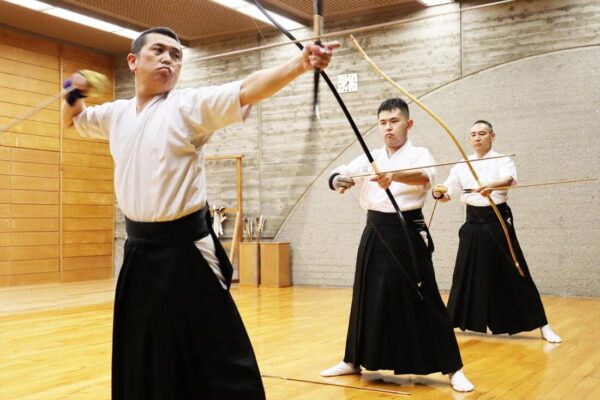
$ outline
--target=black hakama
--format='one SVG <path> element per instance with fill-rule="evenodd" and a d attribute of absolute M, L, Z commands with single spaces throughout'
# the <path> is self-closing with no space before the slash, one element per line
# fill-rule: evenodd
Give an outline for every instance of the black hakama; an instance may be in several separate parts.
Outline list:
<path fill-rule="evenodd" d="M 261 400 L 265 398 L 263 386 L 253 350 L 240 316 L 229 292 L 224 290 L 193 241 L 212 234 L 223 274 L 230 284 L 232 268 L 224 250 L 213 233 L 207 206 L 204 209 L 175 221 L 154 223 L 126 221 L 128 238 L 125 244 L 124 262 L 118 279 L 114 315 L 112 377 L 112 400 Z"/>
<path fill-rule="evenodd" d="M 515 233 L 512 213 L 507 203 L 497 205 L 506 223 L 514 250 L 525 277 L 519 275 L 513 261 L 501 226 L 492 208 L 484 207 L 467 206 L 466 222 L 459 230 L 459 246 L 448 305 L 448 310 L 452 318 L 454 326 L 461 329 L 486 333 L 488 326 L 493 334 L 513 334 L 538 328 L 548 324 L 539 293 L 533 281 Z"/>
<path fill-rule="evenodd" d="M 459 370 L 462 366 L 459 349 L 447 311 L 438 290 L 431 258 L 433 244 L 420 209 L 403 213 L 409 228 L 409 234 L 416 257 L 418 271 L 412 271 L 405 236 L 397 214 L 368 211 L 367 220 L 358 251 L 352 302 L 344 361 L 357 366 L 361 365 L 368 370 L 393 370 L 395 374 L 427 374 L 436 372 L 449 373 Z M 414 288 L 400 270 L 399 262 L 407 270 L 413 282 L 422 281 L 421 291 L 425 299 L 419 300 Z M 420 232 L 426 234 L 429 246 L 425 242 Z"/>

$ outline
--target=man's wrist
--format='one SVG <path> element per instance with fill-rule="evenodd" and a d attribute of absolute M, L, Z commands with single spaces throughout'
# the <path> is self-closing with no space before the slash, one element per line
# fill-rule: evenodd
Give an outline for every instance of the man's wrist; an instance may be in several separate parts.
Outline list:
<path fill-rule="evenodd" d="M 340 173 L 333 173 L 329 178 L 328 184 L 329 184 L 330 189 L 335 191 L 336 190 L 334 186 L 333 185 L 333 180 L 334 180 L 336 176 L 340 175 Z"/>
<path fill-rule="evenodd" d="M 435 200 L 439 200 L 445 197 L 447 195 L 444 193 L 439 193 L 438 191 L 439 195 L 440 196 L 436 196 L 436 192 L 432 191 L 432 196 Z"/>
<path fill-rule="evenodd" d="M 87 97 L 81 90 L 77 88 L 73 88 L 73 81 L 71 77 L 63 82 L 63 88 L 69 91 L 65 94 L 64 99 L 71 108 L 79 100 Z"/>
<path fill-rule="evenodd" d="M 74 89 L 69 92 L 66 95 L 64 99 L 69 106 L 73 107 L 78 100 L 88 97 L 79 89 Z"/>

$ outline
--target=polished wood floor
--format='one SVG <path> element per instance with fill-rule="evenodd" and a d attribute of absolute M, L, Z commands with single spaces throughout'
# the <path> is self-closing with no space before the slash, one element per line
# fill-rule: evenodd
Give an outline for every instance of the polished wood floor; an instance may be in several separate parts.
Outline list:
<path fill-rule="evenodd" d="M 253 343 L 262 373 L 266 375 L 382 390 L 408 392 L 407 396 L 266 377 L 264 381 L 268 400 L 385 399 L 545 399 L 600 399 L 600 299 L 543 297 L 549 319 L 556 332 L 563 337 L 563 344 L 554 345 L 541 341 L 538 332 L 509 336 L 492 337 L 478 334 L 457 333 L 467 375 L 477 387 L 471 394 L 453 393 L 444 376 L 437 374 L 426 376 L 394 376 L 389 372 L 384 372 L 324 379 L 319 377 L 319 371 L 338 362 L 342 356 L 351 293 L 350 289 L 331 289 L 296 287 L 283 289 L 267 288 L 233 288 L 233 293 Z M 0 288 L 0 400 L 104 400 L 110 398 L 110 364 L 113 282 L 109 280 L 86 283 Z"/>

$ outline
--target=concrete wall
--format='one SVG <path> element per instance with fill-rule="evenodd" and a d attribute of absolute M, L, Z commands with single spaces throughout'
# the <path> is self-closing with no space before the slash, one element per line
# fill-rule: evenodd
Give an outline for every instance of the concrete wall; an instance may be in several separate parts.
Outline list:
<path fill-rule="evenodd" d="M 600 78 L 600 3 L 593 0 L 518 1 L 518 2 L 421 21 L 357 36 L 364 48 L 383 70 L 419 97 L 445 120 L 466 146 L 465 134 L 474 119 L 491 119 L 497 130 L 496 150 L 515 153 L 521 183 L 594 176 L 599 168 Z M 248 123 L 228 128 L 216 134 L 207 149 L 210 154 L 244 153 L 244 207 L 249 213 L 260 212 L 268 218 L 266 236 L 292 242 L 292 269 L 294 284 L 347 286 L 352 284 L 356 248 L 365 218 L 356 201 L 357 192 L 340 197 L 327 189 L 326 180 L 332 167 L 360 155 L 360 149 L 333 97 L 326 89 L 321 90 L 322 117 L 317 130 L 310 131 L 312 77 L 307 74 L 275 97 L 258 105 Z M 600 296 L 598 206 L 599 184 L 570 185 L 512 191 L 510 203 L 515 215 L 518 235 L 539 290 L 546 294 Z M 219 83 L 243 77 L 257 68 L 275 65 L 298 51 L 291 45 L 223 60 L 197 62 L 198 57 L 261 43 L 284 40 L 279 33 L 237 41 L 227 38 L 207 44 L 199 43 L 187 49 L 180 87 Z M 359 92 L 342 94 L 361 131 L 368 131 L 376 121 L 375 110 L 382 99 L 397 95 L 394 88 L 378 77 L 346 41 L 328 72 L 334 82 L 338 74 L 358 72 Z M 449 289 L 457 244 L 457 231 L 464 217 L 460 204 L 439 205 L 431 231 L 436 242 L 435 265 L 440 288 Z M 415 144 L 427 146 L 439 162 L 457 160 L 460 156 L 440 127 L 413 104 L 412 109 L 415 126 L 411 134 Z M 209 197 L 213 203 L 234 204 L 233 169 L 225 161 L 209 165 Z M 131 75 L 118 68 L 119 96 L 131 96 Z M 379 22 L 359 18 L 326 28 L 334 30 Z M 456 4 L 415 12 L 411 16 L 425 15 L 460 7 Z M 371 149 L 379 146 L 377 132 L 366 134 Z M 446 177 L 449 169 L 438 169 L 439 181 Z M 308 35 L 308 31 L 299 31 L 298 36 Z"/>

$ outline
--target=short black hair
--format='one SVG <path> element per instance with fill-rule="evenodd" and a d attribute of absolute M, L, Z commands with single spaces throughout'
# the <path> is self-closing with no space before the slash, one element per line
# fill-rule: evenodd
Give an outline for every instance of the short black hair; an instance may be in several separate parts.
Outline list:
<path fill-rule="evenodd" d="M 395 109 L 399 109 L 404 116 L 408 119 L 410 117 L 408 104 L 404 100 L 400 98 L 389 98 L 381 103 L 379 107 L 377 113 L 378 118 L 380 113 L 384 111 L 391 111 Z"/>
<path fill-rule="evenodd" d="M 161 34 L 172 38 L 176 40 L 181 47 L 180 41 L 175 31 L 167 27 L 155 27 L 144 31 L 140 33 L 140 35 L 133 41 L 131 49 L 131 53 L 138 55 L 140 51 L 146 43 L 146 36 L 153 33 Z"/>
<path fill-rule="evenodd" d="M 473 126 L 477 124 L 483 124 L 487 126 L 490 130 L 490 132 L 494 133 L 493 127 L 491 123 L 485 120 L 477 120 L 471 125 Z"/>

